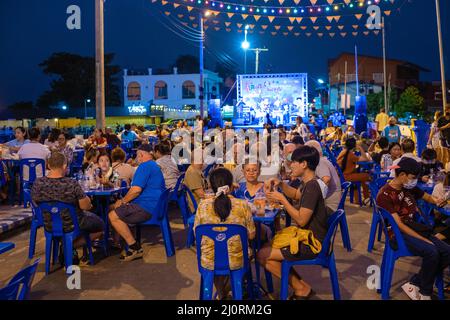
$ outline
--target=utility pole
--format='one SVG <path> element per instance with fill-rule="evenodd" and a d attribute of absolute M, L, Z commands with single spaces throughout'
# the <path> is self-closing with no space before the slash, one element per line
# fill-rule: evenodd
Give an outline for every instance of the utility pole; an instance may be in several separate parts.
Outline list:
<path fill-rule="evenodd" d="M 199 63 L 200 69 L 200 80 L 199 91 L 200 97 L 199 95 L 200 103 L 200 114 L 203 119 L 204 115 L 204 64 L 204 25 L 203 14 L 201 11 L 199 15 L 200 21 L 200 32 L 201 36 L 200 45 Z"/>
<path fill-rule="evenodd" d="M 96 53 L 96 127 L 100 129 L 104 129 L 106 125 L 105 116 L 105 83 L 104 60 L 104 0 L 95 0 L 95 11 Z"/>
<path fill-rule="evenodd" d="M 388 102 L 387 83 L 387 76 L 386 57 L 386 52 L 385 33 L 385 19 L 386 18 L 382 17 L 382 32 L 383 38 L 382 36 L 383 46 L 383 63 L 384 87 L 384 104 L 385 110 L 387 114 L 389 113 L 388 106 Z"/>
<path fill-rule="evenodd" d="M 345 65 L 344 82 L 344 116 L 346 115 L 347 103 L 347 65 L 348 65 L 347 61 L 345 61 Z"/>
<path fill-rule="evenodd" d="M 256 56 L 255 69 L 255 74 L 258 74 L 259 70 L 259 56 L 260 52 L 268 52 L 269 50 L 270 49 L 262 48 L 256 48 L 254 49 L 250 49 L 250 50 L 255 52 Z"/>
<path fill-rule="evenodd" d="M 437 18 L 438 38 L 439 42 L 440 64 L 441 72 L 442 92 L 443 110 L 445 114 L 445 108 L 447 104 L 447 91 L 446 87 L 445 66 L 444 61 L 443 46 L 442 33 L 441 28 L 441 24 L 440 9 L 439 0 L 436 0 L 436 14 Z"/>
<path fill-rule="evenodd" d="M 244 41 L 245 44 L 244 49 L 244 74 L 248 73 L 247 72 L 247 54 L 248 46 L 247 48 L 248 43 L 247 39 L 248 29 L 248 25 L 246 25 L 245 28 L 244 32 L 245 36 Z"/>

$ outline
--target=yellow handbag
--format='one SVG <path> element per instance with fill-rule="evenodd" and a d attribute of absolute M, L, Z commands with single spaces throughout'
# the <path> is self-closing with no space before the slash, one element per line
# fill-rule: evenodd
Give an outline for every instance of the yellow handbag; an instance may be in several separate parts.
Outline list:
<path fill-rule="evenodd" d="M 272 243 L 272 247 L 281 249 L 282 248 L 289 246 L 291 254 L 296 254 L 299 249 L 299 241 L 305 245 L 309 246 L 311 250 L 314 254 L 318 254 L 322 248 L 321 243 L 314 236 L 312 231 L 303 229 L 293 226 L 283 229 L 274 236 Z"/>

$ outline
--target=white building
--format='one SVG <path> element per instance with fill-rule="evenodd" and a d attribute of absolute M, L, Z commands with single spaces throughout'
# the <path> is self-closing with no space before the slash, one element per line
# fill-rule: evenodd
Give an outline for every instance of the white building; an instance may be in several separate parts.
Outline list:
<path fill-rule="evenodd" d="M 135 72 L 131 70 L 124 69 L 124 103 L 125 107 L 139 106 L 150 107 L 149 116 L 153 113 L 166 113 L 186 109 L 199 111 L 200 105 L 200 74 L 178 74 L 177 68 L 173 68 L 173 74 L 168 74 L 154 75 L 150 67 L 146 72 Z M 208 70 L 204 70 L 204 110 L 206 111 L 210 99 L 220 99 L 220 87 L 223 80 L 215 73 Z"/>

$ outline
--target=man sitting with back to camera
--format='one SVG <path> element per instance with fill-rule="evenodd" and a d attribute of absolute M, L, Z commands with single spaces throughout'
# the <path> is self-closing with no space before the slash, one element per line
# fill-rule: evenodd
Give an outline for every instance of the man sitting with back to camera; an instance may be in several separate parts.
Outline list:
<path fill-rule="evenodd" d="M 48 159 L 48 163 L 49 171 L 48 175 L 37 179 L 32 186 L 31 193 L 32 201 L 38 205 L 43 202 L 61 202 L 75 206 L 80 230 L 89 234 L 92 240 L 100 238 L 102 236 L 104 228 L 104 222 L 99 216 L 87 211 L 92 209 L 91 199 L 86 195 L 77 181 L 66 176 L 67 168 L 67 161 L 64 155 L 59 152 L 53 152 Z M 62 211 L 63 230 L 70 233 L 73 229 L 73 223 L 69 212 Z M 84 245 L 84 237 L 79 237 L 74 241 L 73 264 L 78 264 L 79 260 L 76 249 Z M 44 224 L 45 230 L 51 232 L 52 228 L 52 221 L 49 212 L 43 212 Z M 84 256 L 83 261 L 88 260 Z M 62 254 L 60 254 L 60 259 L 62 258 Z"/>

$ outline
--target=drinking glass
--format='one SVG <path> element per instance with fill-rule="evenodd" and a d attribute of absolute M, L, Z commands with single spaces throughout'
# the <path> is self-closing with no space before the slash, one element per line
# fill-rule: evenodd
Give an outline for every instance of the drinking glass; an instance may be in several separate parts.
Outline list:
<path fill-rule="evenodd" d="M 256 211 L 257 216 L 265 216 L 266 199 L 264 197 L 258 196 L 256 198 L 255 196 L 254 205 L 256 206 L 257 212 Z"/>

